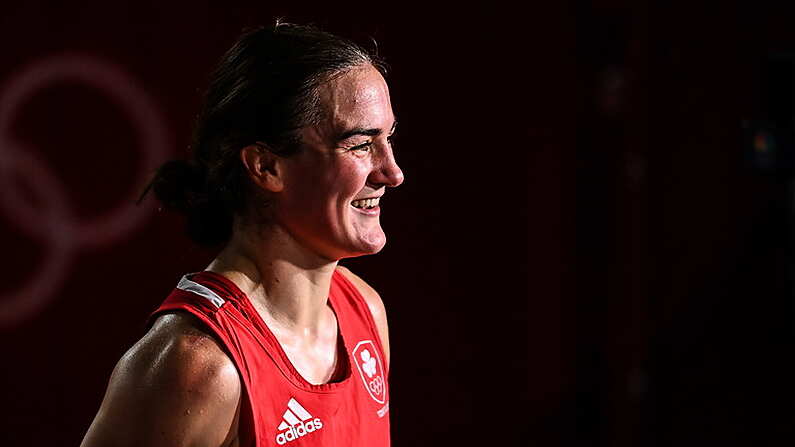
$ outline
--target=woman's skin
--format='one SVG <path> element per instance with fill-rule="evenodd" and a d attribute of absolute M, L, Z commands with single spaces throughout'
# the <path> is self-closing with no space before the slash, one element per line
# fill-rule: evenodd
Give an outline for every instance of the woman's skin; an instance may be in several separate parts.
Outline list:
<path fill-rule="evenodd" d="M 336 369 L 338 330 L 336 318 L 328 303 L 331 277 L 335 268 L 351 280 L 366 300 L 372 313 L 389 363 L 389 347 L 386 314 L 380 297 L 367 283 L 337 264 L 339 259 L 379 252 L 386 241 L 379 219 L 380 206 L 362 209 L 360 199 L 381 198 L 387 187 L 400 186 L 404 177 L 394 158 L 390 139 L 396 125 L 385 80 L 370 64 L 356 67 L 320 86 L 319 94 L 323 115 L 321 123 L 301 129 L 302 150 L 287 158 L 276 156 L 261 143 L 241 149 L 241 159 L 253 184 L 258 186 L 263 205 L 251 204 L 246 218 L 236 220 L 231 240 L 206 269 L 224 275 L 245 292 L 299 373 L 311 384 L 326 383 Z M 108 446 L 226 446 L 250 443 L 238 429 L 242 385 L 236 367 L 211 334 L 189 314 L 177 313 L 160 316 L 146 335 L 121 358 L 112 375 L 103 403 L 83 442 L 83 447 Z"/>

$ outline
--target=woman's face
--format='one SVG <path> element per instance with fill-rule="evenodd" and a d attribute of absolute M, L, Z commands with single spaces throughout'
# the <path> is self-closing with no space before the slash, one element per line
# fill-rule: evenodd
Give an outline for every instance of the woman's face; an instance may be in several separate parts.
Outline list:
<path fill-rule="evenodd" d="M 296 240 L 329 260 L 375 253 L 382 249 L 386 241 L 385 235 L 380 225 L 380 197 L 384 195 L 386 188 L 401 185 L 403 175 L 394 158 L 391 142 L 396 123 L 391 106 L 388 88 L 384 79 L 376 69 L 368 64 L 351 70 L 322 85 L 319 92 L 320 105 L 323 112 L 321 123 L 301 130 L 303 147 L 297 154 L 284 160 L 284 187 L 275 203 L 276 219 Z"/>

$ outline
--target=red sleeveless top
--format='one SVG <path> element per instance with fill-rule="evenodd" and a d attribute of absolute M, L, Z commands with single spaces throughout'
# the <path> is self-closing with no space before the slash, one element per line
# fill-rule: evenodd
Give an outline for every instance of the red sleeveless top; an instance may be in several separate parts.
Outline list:
<path fill-rule="evenodd" d="M 378 332 L 367 304 L 354 285 L 336 270 L 332 276 L 329 303 L 337 317 L 339 332 L 344 351 L 340 348 L 338 381 L 317 385 L 307 382 L 292 365 L 279 343 L 259 315 L 246 295 L 232 282 L 222 275 L 207 271 L 186 275 L 158 309 L 150 318 L 150 322 L 163 313 L 177 310 L 186 311 L 200 319 L 217 337 L 238 369 L 244 390 L 240 422 L 240 440 L 252 439 L 254 446 L 276 446 L 299 447 L 306 446 L 343 447 L 364 446 L 373 447 L 389 445 L 389 392 L 387 384 L 388 371 Z"/>

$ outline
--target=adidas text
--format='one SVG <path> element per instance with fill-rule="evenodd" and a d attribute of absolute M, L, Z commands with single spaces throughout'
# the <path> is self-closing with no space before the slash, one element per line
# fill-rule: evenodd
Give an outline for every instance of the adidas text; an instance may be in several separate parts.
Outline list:
<path fill-rule="evenodd" d="M 322 422 L 319 418 L 315 418 L 307 422 L 299 422 L 297 425 L 291 426 L 285 431 L 276 435 L 276 441 L 279 445 L 283 445 L 290 441 L 292 441 L 322 428 L 323 426 Z"/>

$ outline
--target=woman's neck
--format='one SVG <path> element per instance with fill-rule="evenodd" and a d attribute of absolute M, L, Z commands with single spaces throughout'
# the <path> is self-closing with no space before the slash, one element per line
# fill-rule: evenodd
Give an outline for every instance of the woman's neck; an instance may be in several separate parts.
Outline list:
<path fill-rule="evenodd" d="M 278 225 L 260 226 L 247 229 L 236 227 L 232 240 L 206 269 L 223 275 L 235 283 L 249 298 L 266 321 L 270 320 L 287 329 L 309 336 L 322 332 L 328 324 L 328 299 L 331 277 L 338 262 L 325 259 L 308 250 Z"/>

